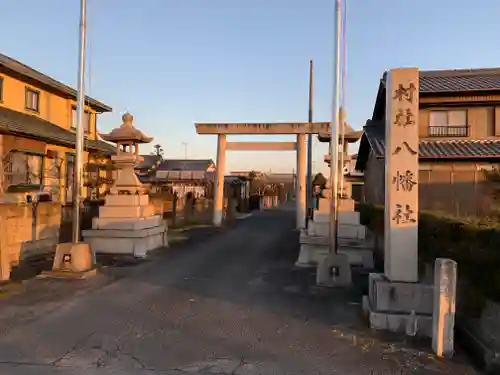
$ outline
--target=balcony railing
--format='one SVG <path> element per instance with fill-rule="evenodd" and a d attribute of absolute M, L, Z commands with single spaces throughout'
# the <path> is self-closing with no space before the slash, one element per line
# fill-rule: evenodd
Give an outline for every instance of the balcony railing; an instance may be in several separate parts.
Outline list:
<path fill-rule="evenodd" d="M 462 126 L 429 126 L 429 136 L 432 137 L 468 137 L 469 133 L 469 128 L 466 124 Z"/>

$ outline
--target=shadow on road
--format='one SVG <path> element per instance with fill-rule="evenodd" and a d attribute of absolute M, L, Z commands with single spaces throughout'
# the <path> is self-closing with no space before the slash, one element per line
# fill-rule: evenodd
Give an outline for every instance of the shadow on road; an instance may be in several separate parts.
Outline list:
<path fill-rule="evenodd" d="M 250 218 L 232 223 L 226 228 L 194 228 L 185 240 L 173 245 L 171 249 L 157 252 L 145 263 L 133 266 L 107 267 L 98 278 L 81 284 L 36 283 L 40 293 L 0 303 L 0 363 L 28 363 L 49 366 L 80 366 L 175 371 L 181 373 L 218 374 L 357 374 L 475 374 L 459 357 L 451 361 L 440 361 L 429 352 L 429 344 L 394 335 L 374 334 L 360 315 L 360 295 L 357 289 L 324 289 L 315 286 L 314 271 L 293 267 L 299 252 L 299 233 L 294 230 L 294 211 L 286 209 L 259 212 Z M 50 291 L 62 293 L 60 297 L 46 296 Z"/>

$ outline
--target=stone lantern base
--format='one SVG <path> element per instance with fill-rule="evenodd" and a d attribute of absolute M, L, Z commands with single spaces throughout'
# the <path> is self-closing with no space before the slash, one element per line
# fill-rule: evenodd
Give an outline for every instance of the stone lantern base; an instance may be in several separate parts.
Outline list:
<path fill-rule="evenodd" d="M 166 221 L 159 215 L 154 215 L 154 207 L 149 204 L 149 195 L 108 195 L 104 206 L 99 208 L 99 217 L 93 220 L 93 229 L 83 231 L 84 238 L 96 253 L 100 253 L 120 255 L 131 255 L 138 258 L 146 257 L 149 251 L 168 246 Z"/>

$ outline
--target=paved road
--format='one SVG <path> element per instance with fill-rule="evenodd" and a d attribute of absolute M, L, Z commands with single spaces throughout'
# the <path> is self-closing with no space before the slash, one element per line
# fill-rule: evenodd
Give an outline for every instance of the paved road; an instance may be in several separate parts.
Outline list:
<path fill-rule="evenodd" d="M 359 295 L 350 291 L 320 289 L 315 287 L 313 275 L 308 270 L 296 270 L 293 266 L 298 250 L 298 234 L 293 231 L 294 213 L 288 210 L 259 213 L 218 233 L 198 236 L 198 242 L 172 248 L 156 257 L 154 262 L 112 271 L 86 282 L 35 281 L 28 284 L 27 290 L 0 302 L 0 375 L 37 374 L 134 374 L 141 375 L 166 374 L 234 374 L 239 375 L 276 374 L 350 374 L 354 375 L 383 374 L 476 374 L 463 363 L 438 361 L 426 350 L 395 337 L 381 337 L 369 331 L 360 316 Z"/>

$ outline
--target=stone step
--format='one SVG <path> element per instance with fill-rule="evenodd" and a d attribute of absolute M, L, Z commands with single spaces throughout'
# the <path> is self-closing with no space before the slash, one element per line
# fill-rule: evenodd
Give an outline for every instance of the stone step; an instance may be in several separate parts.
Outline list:
<path fill-rule="evenodd" d="M 132 218 L 134 219 L 126 218 L 101 218 L 97 217 L 92 219 L 92 229 L 100 229 L 109 230 L 113 229 L 120 230 L 138 230 L 155 227 L 161 225 L 163 220 L 160 214 L 144 218 Z"/>
<path fill-rule="evenodd" d="M 349 238 L 338 238 L 338 246 L 349 247 L 353 248 L 366 249 L 374 249 L 375 243 L 375 237 L 370 236 L 365 239 Z M 329 246 L 330 242 L 329 240 L 329 236 L 319 236 L 309 235 L 307 230 L 305 229 L 301 231 L 299 239 L 300 244 L 321 245 L 325 246 Z"/>
<path fill-rule="evenodd" d="M 99 207 L 99 218 L 114 218 L 135 219 L 154 216 L 155 212 L 155 209 L 153 205 L 148 205 L 144 206 L 103 206 Z"/>
<path fill-rule="evenodd" d="M 338 211 L 338 219 L 340 224 L 353 225 L 360 225 L 360 216 L 359 212 L 353 211 Z M 316 211 L 313 214 L 313 222 L 318 223 L 328 223 L 330 220 L 330 213 L 328 212 L 324 213 Z"/>
<path fill-rule="evenodd" d="M 366 229 L 364 226 L 360 225 L 338 224 L 338 229 L 337 236 L 340 238 L 344 238 L 364 240 L 366 237 Z M 325 237 L 329 236 L 329 223 L 323 223 L 311 222 L 308 227 L 308 234 L 314 236 L 321 236 Z"/>
<path fill-rule="evenodd" d="M 330 249 L 328 245 L 309 244 L 301 244 L 299 256 L 295 266 L 304 267 L 313 267 L 325 259 L 330 252 Z M 345 247 L 339 246 L 337 253 L 346 255 L 351 266 L 360 266 L 368 270 L 372 270 L 374 266 L 373 251 L 369 249 Z"/>

